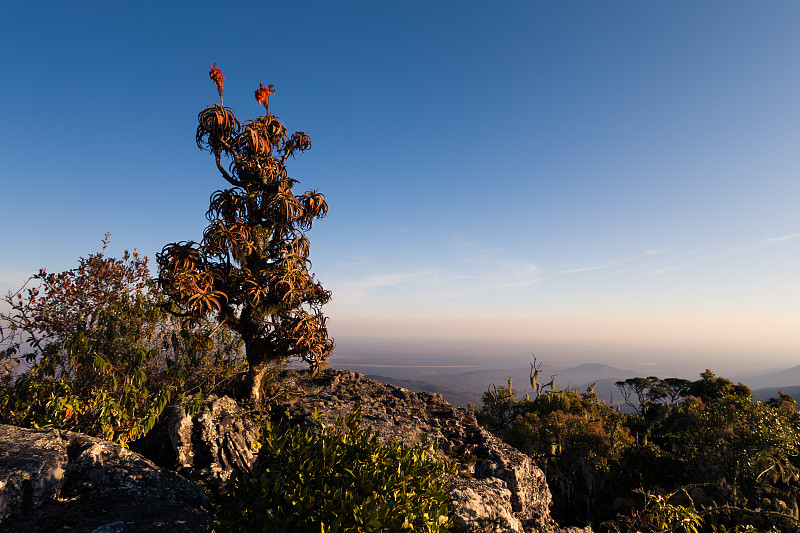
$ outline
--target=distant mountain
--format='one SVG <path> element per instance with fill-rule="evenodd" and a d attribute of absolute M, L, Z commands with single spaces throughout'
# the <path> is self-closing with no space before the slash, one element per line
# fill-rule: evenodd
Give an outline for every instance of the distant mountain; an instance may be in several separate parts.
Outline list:
<path fill-rule="evenodd" d="M 566 369 L 558 373 L 560 378 L 565 377 L 570 381 L 572 386 L 579 386 L 591 384 L 591 383 L 611 380 L 614 381 L 623 380 L 631 377 L 635 377 L 636 373 L 629 370 L 623 370 L 603 364 L 593 363 L 589 363 Z"/>
<path fill-rule="evenodd" d="M 800 405 L 800 386 L 792 386 L 788 387 L 771 387 L 761 388 L 753 391 L 753 395 L 756 400 L 766 401 L 772 398 L 777 398 L 779 395 L 779 391 L 783 391 L 786 394 L 788 394 L 794 398 Z"/>
<path fill-rule="evenodd" d="M 800 386 L 800 365 L 779 372 L 768 374 L 759 375 L 742 379 L 742 381 L 752 389 L 771 388 L 787 388 Z"/>

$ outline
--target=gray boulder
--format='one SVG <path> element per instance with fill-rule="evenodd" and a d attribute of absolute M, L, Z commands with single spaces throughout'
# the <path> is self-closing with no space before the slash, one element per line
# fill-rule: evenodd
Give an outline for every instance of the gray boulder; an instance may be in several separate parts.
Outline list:
<path fill-rule="evenodd" d="M 0 424 L 0 531 L 33 533 L 62 531 L 93 533 L 119 533 L 160 532 L 207 533 L 213 530 L 214 521 L 207 498 L 196 486 L 175 473 L 162 470 L 139 455 L 110 442 L 67 431 L 26 429 Z"/>
<path fill-rule="evenodd" d="M 226 396 L 221 398 L 212 395 L 204 401 L 196 415 L 189 417 L 182 406 L 167 406 L 158 425 L 162 425 L 174 452 L 175 462 L 173 466 L 181 475 L 201 484 L 216 492 L 220 491 L 236 471 L 248 471 L 255 461 L 257 455 L 259 432 L 253 421 L 243 415 L 243 411 L 234 400 Z"/>

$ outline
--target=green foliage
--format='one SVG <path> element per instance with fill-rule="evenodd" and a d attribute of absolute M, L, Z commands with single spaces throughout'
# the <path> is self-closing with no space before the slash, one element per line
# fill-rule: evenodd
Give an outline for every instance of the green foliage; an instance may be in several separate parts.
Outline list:
<path fill-rule="evenodd" d="M 257 102 L 265 106 L 265 115 L 241 123 L 230 109 L 214 103 L 199 113 L 196 137 L 198 147 L 212 153 L 218 171 L 231 187 L 212 194 L 206 216 L 209 222 L 201 242 L 179 242 L 167 244 L 157 256 L 160 269 L 159 281 L 176 313 L 197 318 L 213 315 L 219 323 L 237 333 L 244 342 L 251 381 L 251 399 L 261 400 L 262 381 L 271 363 L 289 359 L 304 360 L 315 372 L 323 367 L 335 347 L 327 332 L 327 320 L 320 309 L 332 297 L 309 271 L 309 242 L 305 234 L 315 220 L 326 216 L 328 208 L 324 196 L 314 189 L 296 195 L 292 188 L 298 182 L 287 175 L 286 161 L 311 148 L 311 139 L 301 130 L 290 135 L 279 119 L 269 112 L 269 99 L 275 88 L 261 86 L 255 93 Z M 223 74 L 215 65 L 209 73 L 222 99 Z"/>
<path fill-rule="evenodd" d="M 506 441 L 537 459 L 540 466 L 546 474 L 551 491 L 554 495 L 554 515 L 561 521 L 565 515 L 582 520 L 588 520 L 598 513 L 597 505 L 602 503 L 600 496 L 613 488 L 613 480 L 608 478 L 608 471 L 618 468 L 624 450 L 632 443 L 629 429 L 623 425 L 627 416 L 614 410 L 599 400 L 594 393 L 588 391 L 581 395 L 574 391 L 557 391 L 540 394 L 534 401 L 522 400 L 515 406 L 516 417 L 508 430 L 502 433 Z"/>
<path fill-rule="evenodd" d="M 714 533 L 781 533 L 781 530 L 774 526 L 771 526 L 766 529 L 757 528 L 750 524 L 743 525 L 741 524 L 737 524 L 731 527 L 727 527 L 723 525 L 712 525 L 710 530 Z"/>
<path fill-rule="evenodd" d="M 616 382 L 616 384 L 623 396 L 624 402 L 638 413 L 641 414 L 648 401 L 651 401 L 650 392 L 656 388 L 650 378 L 635 377 Z M 636 404 L 633 400 L 634 395 L 636 398 Z"/>
<path fill-rule="evenodd" d="M 672 495 L 663 496 L 659 494 L 646 493 L 642 491 L 636 491 L 645 495 L 645 503 L 641 510 L 633 509 L 629 515 L 619 515 L 616 519 L 603 523 L 610 533 L 654 533 L 663 532 L 686 533 L 698 533 L 703 521 L 700 515 L 693 509 L 685 506 L 668 504 L 668 500 Z"/>
<path fill-rule="evenodd" d="M 778 398 L 770 398 L 767 403 L 769 405 L 785 415 L 791 416 L 791 414 L 797 410 L 797 401 L 790 395 L 779 389 L 778 394 Z"/>
<path fill-rule="evenodd" d="M 482 399 L 483 405 L 481 413 L 485 416 L 485 421 L 492 426 L 499 429 L 505 429 L 509 424 L 515 415 L 516 399 L 516 391 L 513 387 L 511 378 L 509 378 L 507 387 L 503 386 L 497 388 L 494 384 L 483 394 Z"/>
<path fill-rule="evenodd" d="M 654 427 L 655 441 L 680 460 L 684 468 L 683 478 L 705 486 L 702 503 L 716 507 L 729 506 L 749 507 L 755 504 L 764 510 L 784 514 L 796 518 L 800 515 L 797 504 L 800 493 L 800 418 L 796 411 L 783 412 L 767 404 L 751 401 L 735 393 L 708 404 L 697 401 L 687 401 L 676 410 L 669 419 Z"/>
<path fill-rule="evenodd" d="M 702 379 L 694 382 L 687 391 L 687 395 L 700 398 L 704 402 L 711 402 L 731 396 L 737 397 L 749 400 L 752 396 L 752 391 L 742 383 L 734 384 L 726 378 L 716 377 L 714 373 L 708 369 L 700 375 Z"/>
<path fill-rule="evenodd" d="M 161 412 L 170 401 L 182 401 L 190 395 L 209 391 L 238 369 L 238 340 L 211 328 L 208 323 L 198 322 L 193 324 L 164 313 L 163 297 L 150 280 L 146 259 L 126 251 L 122 259 L 106 258 L 103 253 L 109 241 L 106 235 L 103 251 L 80 259 L 78 267 L 55 275 L 44 270 L 31 277 L 21 290 L 4 298 L 12 313 L 0 317 L 7 324 L 0 331 L 1 346 L 0 359 L 5 370 L 0 385 L 0 419 L 6 423 L 37 427 L 55 427 L 83 432 L 125 445 L 130 441 L 142 437 L 152 428 Z"/>
<path fill-rule="evenodd" d="M 655 376 L 646 378 L 636 377 L 614 383 L 622 394 L 625 403 L 639 414 L 644 414 L 648 408 L 662 401 L 668 404 L 673 404 L 688 393 L 693 384 L 691 381 L 679 378 L 670 378 L 662 379 Z"/>
<path fill-rule="evenodd" d="M 376 432 L 361 428 L 361 411 L 357 409 L 343 420 L 338 418 L 335 426 L 318 429 L 294 427 L 285 431 L 270 423 L 265 424 L 259 457 L 251 472 L 239 476 L 219 506 L 220 524 L 224 531 L 305 532 L 383 532 L 426 531 L 431 533 L 448 531 L 451 525 L 449 496 L 443 487 L 442 474 L 455 471 L 452 465 L 435 457 L 433 448 L 411 447 L 400 443 L 380 444 Z"/>
<path fill-rule="evenodd" d="M 602 523 L 612 531 L 681 531 L 669 521 L 685 512 L 703 516 L 703 523 L 692 526 L 705 531 L 736 531 L 780 529 L 792 532 L 800 527 L 800 419 L 794 400 L 784 393 L 766 403 L 754 402 L 748 388 L 707 371 L 696 382 L 674 378 L 633 378 L 617 383 L 627 403 L 637 409 L 635 414 L 622 413 L 599 401 L 591 389 L 581 396 L 575 391 L 552 390 L 533 399 L 503 404 L 503 408 L 514 417 L 509 426 L 490 425 L 508 442 L 536 458 L 546 474 L 554 500 L 552 515 L 561 523 Z M 649 493 L 643 505 L 634 495 L 641 489 Z M 484 397 L 484 412 L 488 412 L 494 396 Z"/>

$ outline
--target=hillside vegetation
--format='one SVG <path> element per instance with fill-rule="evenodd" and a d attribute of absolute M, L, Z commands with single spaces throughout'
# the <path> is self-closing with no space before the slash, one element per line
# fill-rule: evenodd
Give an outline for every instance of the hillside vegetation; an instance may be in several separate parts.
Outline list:
<path fill-rule="evenodd" d="M 515 401 L 516 393 L 510 380 L 507 386 L 492 387 L 484 394 L 480 419 L 511 444 L 537 459 L 547 476 L 554 500 L 553 517 L 562 524 L 592 524 L 596 530 L 613 532 L 652 531 L 798 531 L 800 480 L 800 419 L 794 398 L 782 392 L 765 402 L 753 400 L 750 388 L 716 376 L 709 369 L 696 381 L 673 378 L 632 378 L 616 383 L 634 413 L 624 413 L 599 400 L 591 386 L 585 393 L 540 385 L 534 362 L 530 380 L 536 397 Z"/>

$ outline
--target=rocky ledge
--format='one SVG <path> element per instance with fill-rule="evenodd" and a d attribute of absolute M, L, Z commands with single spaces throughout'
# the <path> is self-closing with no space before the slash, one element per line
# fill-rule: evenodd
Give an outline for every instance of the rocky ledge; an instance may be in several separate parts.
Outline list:
<path fill-rule="evenodd" d="M 344 416 L 357 406 L 361 409 L 364 426 L 378 430 L 382 440 L 419 444 L 423 434 L 440 444 L 443 456 L 459 465 L 459 474 L 450 478 L 450 492 L 454 500 L 456 529 L 460 532 L 535 532 L 548 530 L 551 495 L 543 473 L 528 456 L 507 445 L 478 425 L 472 413 L 447 403 L 441 395 L 433 393 L 415 393 L 406 389 L 381 383 L 349 371 L 331 371 L 316 379 L 310 378 L 309 374 L 287 371 L 280 381 L 291 390 L 301 393 L 276 404 L 297 423 L 309 423 L 315 408 L 322 414 L 318 422 L 332 424 L 337 416 Z"/>
<path fill-rule="evenodd" d="M 214 491 L 223 487 L 234 471 L 249 468 L 257 456 L 258 430 L 233 399 L 210 397 L 195 416 L 190 416 L 179 406 L 168 407 L 150 436 L 136 448 L 160 464 L 108 442 L 67 431 L 36 431 L 0 425 L 0 530 L 34 532 L 62 531 L 96 533 L 162 531 L 201 532 L 212 531 L 213 519 L 207 499 L 192 481 Z M 360 406 L 364 426 L 378 430 L 382 440 L 419 444 L 423 435 L 439 443 L 441 456 L 459 465 L 459 473 L 448 478 L 455 509 L 456 532 L 503 532 L 526 533 L 551 531 L 549 512 L 551 497 L 544 475 L 528 456 L 507 445 L 477 425 L 471 412 L 452 406 L 436 393 L 416 393 L 369 379 L 358 373 L 331 370 L 314 379 L 305 371 L 286 370 L 274 381 L 290 393 L 273 402 L 274 411 L 289 415 L 292 424 L 334 423 L 336 416 L 343 416 Z M 312 418 L 315 409 L 322 415 L 315 423 Z"/>
<path fill-rule="evenodd" d="M 14 426 L 0 425 L 0 531 L 35 533 L 66 532 L 109 533 L 158 532 L 203 533 L 212 531 L 214 522 L 208 499 L 197 486 L 175 473 L 158 468 L 155 464 L 137 454 L 110 442 L 67 431 L 22 429 Z"/>

